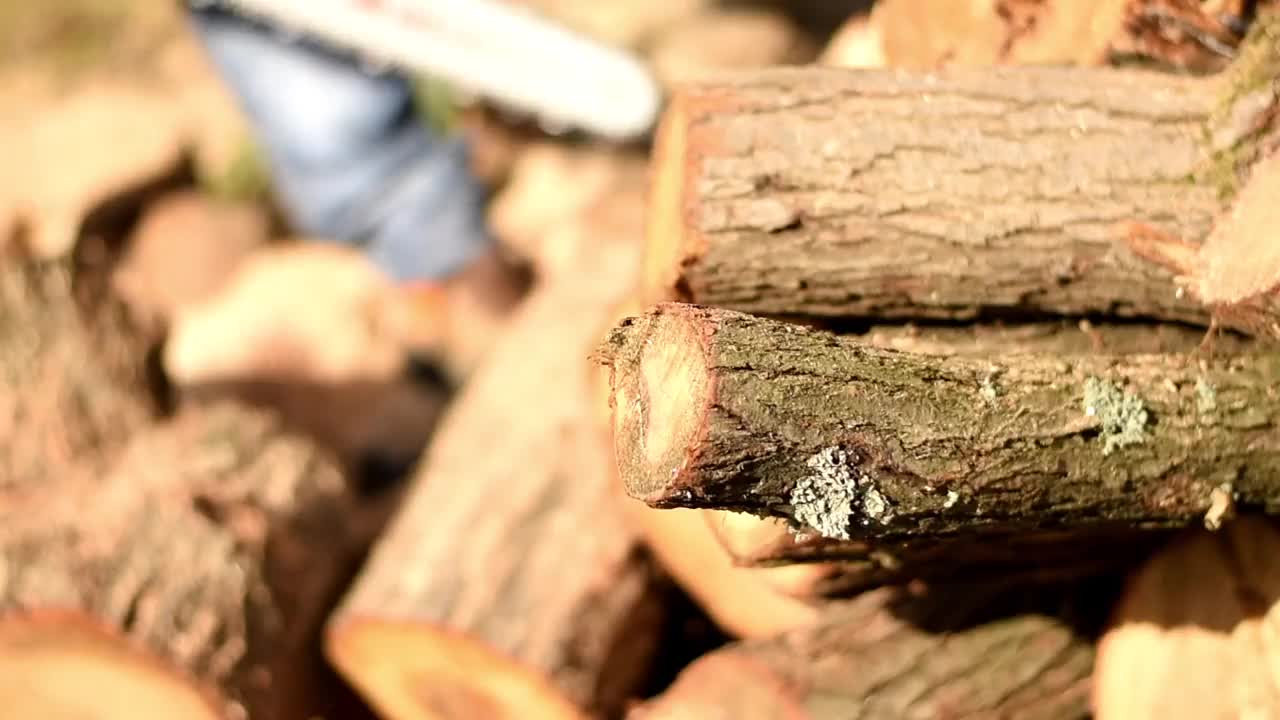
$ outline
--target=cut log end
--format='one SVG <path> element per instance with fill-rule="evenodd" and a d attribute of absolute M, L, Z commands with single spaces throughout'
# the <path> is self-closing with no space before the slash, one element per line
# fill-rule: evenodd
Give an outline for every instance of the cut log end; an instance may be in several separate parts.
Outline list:
<path fill-rule="evenodd" d="M 627 511 L 636 525 L 640 526 L 653 553 L 682 586 L 722 630 L 737 638 L 762 638 L 811 625 L 817 620 L 816 606 L 796 595 L 780 591 L 781 579 L 776 577 L 776 571 L 791 572 L 791 567 L 767 568 L 737 567 L 716 540 L 699 511 L 683 509 L 657 510 L 638 502 L 626 504 Z"/>
<path fill-rule="evenodd" d="M 679 256 L 683 251 L 685 233 L 684 204 L 687 146 L 686 130 L 687 122 L 686 103 L 682 94 L 675 94 L 665 112 L 656 133 L 652 181 L 647 215 L 646 240 L 639 290 L 641 294 L 639 300 L 646 304 L 663 300 L 676 299 L 665 295 L 674 295 L 678 274 L 672 269 L 680 267 Z"/>
<path fill-rule="evenodd" d="M 610 340 L 621 347 L 612 375 L 614 426 L 618 454 L 624 465 L 643 470 L 629 478 L 629 493 L 639 498 L 667 496 L 679 485 L 689 448 L 699 447 L 699 438 L 706 428 L 708 405 L 704 400 L 716 396 L 712 376 L 709 370 L 703 329 L 679 312 L 649 313 L 624 323 Z"/>
<path fill-rule="evenodd" d="M 582 714 L 538 674 L 496 654 L 465 635 L 418 624 L 353 617 L 329 628 L 326 649 L 330 660 L 383 716 L 408 720 L 456 720 L 462 718 L 560 720 L 581 718 Z"/>
<path fill-rule="evenodd" d="M 1280 548 L 1280 528 L 1274 520 L 1245 515 L 1215 531 L 1193 531 L 1166 545 L 1129 578 L 1124 596 L 1116 604 L 1109 626 L 1099 642 L 1093 689 L 1093 705 L 1097 718 L 1276 717 L 1280 712 L 1280 655 L 1273 640 L 1280 628 L 1280 566 L 1274 561 Z"/>
<path fill-rule="evenodd" d="M 224 720 L 209 695 L 188 681 L 83 617 L 42 613 L 14 615 L 0 622 L 0 707 L 4 707 L 6 716 L 52 720 L 71 720 L 92 717 L 96 720 L 130 720 L 141 717 L 187 718 L 191 720 Z"/>

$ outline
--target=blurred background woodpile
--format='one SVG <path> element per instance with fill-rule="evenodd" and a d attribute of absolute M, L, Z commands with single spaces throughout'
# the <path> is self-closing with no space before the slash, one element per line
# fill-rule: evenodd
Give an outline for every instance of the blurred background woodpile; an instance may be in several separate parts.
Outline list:
<path fill-rule="evenodd" d="M 65 0 L 0 8 L 0 718 L 525 719 L 1280 718 L 1280 491 L 1280 11 L 1270 0 L 879 0 L 875 1 L 520 0 L 569 27 L 640 55 L 669 93 L 653 141 L 619 146 L 552 131 L 435 84 L 422 84 L 420 120 L 470 137 L 475 169 L 491 189 L 488 219 L 505 252 L 529 269 L 534 286 L 464 382 L 413 372 L 399 297 L 354 250 L 297 242 L 245 121 L 172 3 Z"/>

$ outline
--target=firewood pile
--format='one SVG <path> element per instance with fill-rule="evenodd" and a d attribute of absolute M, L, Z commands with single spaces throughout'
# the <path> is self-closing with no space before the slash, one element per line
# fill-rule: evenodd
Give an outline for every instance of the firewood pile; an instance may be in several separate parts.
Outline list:
<path fill-rule="evenodd" d="M 508 251 L 531 267 L 536 282 L 490 349 L 451 396 L 409 381 L 386 317 L 387 289 L 351 256 L 283 242 L 266 200 L 216 200 L 198 178 L 229 162 L 224 135 L 190 123 L 220 113 L 173 110 L 158 93 L 103 84 L 59 99 L 47 122 L 29 108 L 1 129 L 0 146 L 31 162 L 68 143 L 89 154 L 82 113 L 103 96 L 130 98 L 94 116 L 129 143 L 78 175 L 42 164 L 38 183 L 4 168 L 0 229 L 0 718 L 355 720 L 571 719 L 1130 718 L 1280 717 L 1280 478 L 1280 16 L 1271 2 L 1131 0 L 1011 2 L 528 2 L 539 11 L 646 58 L 670 93 L 651 147 L 611 147 L 534 131 L 477 107 L 463 114 L 480 173 L 495 187 L 488 220 Z M 206 73 L 179 94 L 222 108 Z"/>
<path fill-rule="evenodd" d="M 1264 677 L 1277 666 L 1261 638 L 1276 630 L 1274 515 L 1280 499 L 1280 155 L 1275 154 L 1279 36 L 1273 19 L 1259 21 L 1233 61 L 1195 74 L 1075 63 L 1029 67 L 1032 56 L 1053 50 L 1015 37 L 999 57 L 978 37 L 981 20 L 961 35 L 937 38 L 954 62 L 929 71 L 938 61 L 920 41 L 903 45 L 899 36 L 926 31 L 890 19 L 921 4 L 881 2 L 862 26 L 850 27 L 851 56 L 866 60 L 866 35 L 880 33 L 879 58 L 896 68 L 855 73 L 809 66 L 717 75 L 675 91 L 655 142 L 643 272 L 628 317 L 619 321 L 598 353 L 608 371 L 613 438 L 621 482 L 654 515 L 685 511 L 691 538 L 666 549 L 675 564 L 690 562 L 692 533 L 756 583 L 731 583 L 695 570 L 683 580 L 742 639 L 694 662 L 639 717 L 1238 717 L 1280 714 L 1280 692 Z M 1255 91 L 1260 114 L 1238 125 L 1231 117 Z M 664 548 L 665 521 L 652 521 L 650 542 Z M 1193 63 L 1183 49 L 1164 57 L 1186 69 Z M 788 600 L 801 607 L 784 616 L 769 605 Z M 1191 327 L 1212 328 L 1198 348 Z"/>

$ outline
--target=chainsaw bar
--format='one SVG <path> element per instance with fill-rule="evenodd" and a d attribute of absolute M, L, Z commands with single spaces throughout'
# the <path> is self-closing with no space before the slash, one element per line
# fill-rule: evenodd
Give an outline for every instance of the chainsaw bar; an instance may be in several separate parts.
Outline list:
<path fill-rule="evenodd" d="M 372 68 L 395 67 L 444 79 L 462 91 L 537 117 L 552 127 L 574 128 L 619 142 L 644 136 L 652 130 L 662 103 L 662 90 L 646 66 L 630 54 L 567 30 L 527 9 L 494 0 L 205 0 L 195 5 L 219 5 L 252 19 L 266 19 L 286 34 L 296 33 L 354 53 Z"/>

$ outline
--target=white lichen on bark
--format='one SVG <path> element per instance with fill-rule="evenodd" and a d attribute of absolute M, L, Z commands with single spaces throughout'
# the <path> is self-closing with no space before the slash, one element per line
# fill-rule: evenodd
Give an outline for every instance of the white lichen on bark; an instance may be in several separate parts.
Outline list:
<path fill-rule="evenodd" d="M 790 497 L 794 522 L 815 531 L 824 537 L 848 540 L 852 516 L 858 515 L 862 524 L 874 522 L 888 522 L 893 516 L 892 508 L 869 475 L 855 464 L 856 458 L 840 447 L 827 447 L 810 457 L 806 463 L 812 472 L 799 479 L 793 487 Z"/>
<path fill-rule="evenodd" d="M 1090 376 L 1085 382 L 1083 408 L 1088 417 L 1097 417 L 1101 423 L 1100 438 L 1103 444 L 1103 455 L 1109 455 L 1117 449 L 1143 442 L 1147 437 L 1146 427 L 1150 418 L 1148 411 L 1139 397 L 1124 390 L 1114 382 Z"/>

